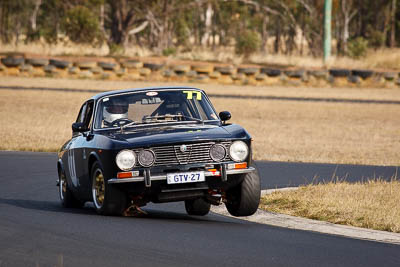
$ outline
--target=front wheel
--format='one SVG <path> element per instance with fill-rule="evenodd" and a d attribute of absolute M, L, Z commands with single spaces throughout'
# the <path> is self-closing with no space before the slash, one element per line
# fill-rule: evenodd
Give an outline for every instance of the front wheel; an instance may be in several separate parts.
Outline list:
<path fill-rule="evenodd" d="M 257 211 L 260 201 L 261 192 L 260 179 L 257 168 L 255 171 L 244 175 L 243 181 L 239 184 L 227 190 L 226 195 L 226 201 L 225 205 L 229 213 L 234 216 L 248 216 L 252 215 Z"/>
<path fill-rule="evenodd" d="M 185 208 L 188 215 L 191 215 L 204 216 L 208 214 L 210 210 L 211 204 L 207 202 L 203 199 L 201 198 L 197 198 L 199 199 L 189 200 L 185 200 Z"/>
<path fill-rule="evenodd" d="M 114 186 L 110 184 L 108 184 L 103 174 L 103 170 L 97 161 L 92 167 L 91 171 L 92 183 L 92 196 L 94 205 L 97 213 L 103 215 L 122 215 L 126 209 L 128 204 L 126 193 L 120 190 Z"/>

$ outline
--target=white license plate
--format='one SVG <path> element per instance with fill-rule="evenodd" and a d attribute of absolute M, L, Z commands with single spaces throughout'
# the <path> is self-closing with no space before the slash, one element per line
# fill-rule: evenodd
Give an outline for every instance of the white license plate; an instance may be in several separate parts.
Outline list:
<path fill-rule="evenodd" d="M 187 183 L 200 182 L 205 181 L 205 177 L 204 172 L 185 172 L 183 173 L 173 173 L 167 174 L 167 183 L 170 184 L 178 184 Z"/>

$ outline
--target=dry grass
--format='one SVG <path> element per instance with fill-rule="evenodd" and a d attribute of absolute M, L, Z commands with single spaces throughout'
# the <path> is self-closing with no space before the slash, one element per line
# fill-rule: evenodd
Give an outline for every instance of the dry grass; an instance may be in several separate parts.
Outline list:
<path fill-rule="evenodd" d="M 83 56 L 107 56 L 110 54 L 110 50 L 106 43 L 97 46 L 72 43 L 67 37 L 55 44 L 51 44 L 47 43 L 43 40 L 31 43 L 26 43 L 22 41 L 16 46 L 14 42 L 6 44 L 0 42 L 0 53 L 22 53 L 38 55 L 53 56 L 62 56 L 66 55 Z M 151 51 L 147 49 L 143 48 L 139 46 L 130 46 L 122 55 L 129 56 L 147 56 L 151 55 Z"/>
<path fill-rule="evenodd" d="M 398 154 L 400 150 L 400 105 L 306 102 L 260 100 L 247 100 L 214 98 L 212 102 L 218 111 L 229 110 L 232 114 L 232 122 L 240 124 L 250 132 L 254 140 L 254 157 L 258 160 L 367 164 L 388 165 L 400 165 Z M 80 106 L 93 93 L 73 93 L 61 92 L 0 90 L 0 135 L 2 139 L 0 149 L 11 150 L 56 151 L 71 135 L 71 124 L 75 119 Z M 378 99 L 400 99 L 400 90 L 394 89 L 335 89 L 291 88 L 278 87 L 268 88 L 210 85 L 198 85 L 210 93 L 259 94 L 300 96 L 323 95 Z M 157 85 L 153 83 L 119 82 L 80 80 L 8 78 L 0 80 L 0 85 L 14 85 L 104 89 L 129 88 Z"/>
<path fill-rule="evenodd" d="M 93 94 L 75 93 L 63 93 L 43 91 L 22 91 L 0 90 L 0 122 L 1 126 L 0 131 L 1 140 L 0 147 L 1 150 L 51 151 L 58 151 L 62 144 L 70 138 L 72 133 L 71 124 L 76 118 L 79 108 L 83 101 Z"/>
<path fill-rule="evenodd" d="M 332 182 L 327 184 L 313 185 L 302 187 L 295 191 L 283 192 L 276 192 L 270 195 L 264 196 L 260 207 L 268 211 L 332 222 L 333 223 L 400 233 L 400 181 L 394 180 L 389 182 L 377 180 L 364 183 L 358 183 L 352 184 L 345 182 Z"/>
<path fill-rule="evenodd" d="M 254 155 L 256 159 L 283 161 L 291 161 L 337 163 L 369 164 L 386 165 L 400 165 L 398 154 L 400 147 L 400 119 L 398 115 L 400 111 L 400 105 L 380 105 L 329 103 L 315 103 L 299 102 L 231 99 L 227 101 L 222 99 L 213 99 L 213 103 L 219 110 L 226 109 L 232 112 L 233 121 L 242 125 L 251 133 L 254 139 Z"/>

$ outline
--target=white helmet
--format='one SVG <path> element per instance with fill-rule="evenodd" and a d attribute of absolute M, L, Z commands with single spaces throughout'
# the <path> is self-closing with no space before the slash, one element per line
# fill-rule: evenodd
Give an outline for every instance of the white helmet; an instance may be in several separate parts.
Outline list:
<path fill-rule="evenodd" d="M 126 100 L 125 99 L 117 98 L 112 99 L 112 97 L 110 100 L 104 103 L 103 114 L 103 119 L 106 124 L 111 124 L 116 120 L 126 118 L 128 118 L 128 110 L 129 106 Z"/>

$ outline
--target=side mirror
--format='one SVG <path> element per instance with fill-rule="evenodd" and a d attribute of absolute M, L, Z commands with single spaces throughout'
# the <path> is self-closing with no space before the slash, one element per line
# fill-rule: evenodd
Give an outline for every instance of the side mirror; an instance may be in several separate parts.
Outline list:
<path fill-rule="evenodd" d="M 223 122 L 224 123 L 230 119 L 231 119 L 231 113 L 228 111 L 223 111 L 219 113 L 219 116 L 220 118 Z"/>
<path fill-rule="evenodd" d="M 87 128 L 85 124 L 80 122 L 76 122 L 72 124 L 72 130 L 74 133 L 77 132 L 83 132 L 87 131 Z"/>

